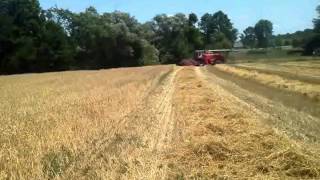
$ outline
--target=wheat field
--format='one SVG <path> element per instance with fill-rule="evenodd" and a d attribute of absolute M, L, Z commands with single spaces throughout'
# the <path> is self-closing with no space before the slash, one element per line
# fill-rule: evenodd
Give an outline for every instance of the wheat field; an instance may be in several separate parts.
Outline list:
<path fill-rule="evenodd" d="M 288 137 L 274 126 L 265 124 L 262 119 L 269 119 L 259 109 L 239 99 L 212 81 L 216 81 L 216 77 L 207 75 L 205 68 L 197 67 L 178 67 L 169 65 L 138 68 L 129 68 L 94 71 L 85 71 L 5 76 L 0 77 L 0 103 L 0 179 L 316 179 L 320 177 L 320 154 L 318 145 L 295 140 Z"/>
<path fill-rule="evenodd" d="M 236 66 L 220 65 L 216 67 L 225 72 L 233 74 L 247 79 L 252 80 L 271 87 L 283 90 L 294 92 L 308 97 L 317 101 L 320 101 L 320 80 L 319 71 L 320 67 L 318 61 L 312 62 L 291 62 L 274 64 L 268 63 L 263 63 L 241 64 Z M 279 74 L 275 74 L 278 72 L 290 74 L 291 77 L 294 76 L 293 78 L 288 78 L 287 75 Z M 299 76 L 307 77 L 314 80 L 305 81 L 306 78 L 300 78 Z M 247 69 L 242 69 L 241 67 L 245 67 Z M 263 72 L 268 70 L 268 73 Z"/>
<path fill-rule="evenodd" d="M 154 67 L 93 71 L 88 71 L 53 73 L 8 76 L 0 78 L 0 132 L 0 179 L 12 178 L 23 179 L 43 178 L 47 175 L 52 176 L 60 173 L 68 166 L 69 161 L 73 161 L 74 155 L 79 151 L 84 151 L 95 137 L 115 126 L 119 120 L 135 109 L 146 97 L 152 88 L 156 87 L 163 77 L 172 70 L 172 66 L 162 66 L 160 67 Z M 56 167 L 52 161 L 66 161 Z"/>

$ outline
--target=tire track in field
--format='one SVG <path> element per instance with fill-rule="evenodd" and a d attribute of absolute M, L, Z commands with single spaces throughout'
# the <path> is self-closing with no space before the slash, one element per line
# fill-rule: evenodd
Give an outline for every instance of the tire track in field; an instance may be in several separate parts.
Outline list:
<path fill-rule="evenodd" d="M 101 161 L 102 157 L 107 155 L 110 158 L 121 156 L 121 151 L 129 148 L 125 146 L 131 146 L 131 144 L 125 141 L 131 138 L 129 134 L 135 134 L 134 130 L 138 123 L 142 123 L 143 129 L 148 129 L 147 121 L 152 121 L 153 125 L 157 132 L 146 134 L 149 133 L 144 131 L 145 135 L 141 134 L 137 136 L 145 136 L 151 139 L 150 150 L 155 155 L 146 161 L 153 162 L 151 167 L 147 168 L 150 170 L 149 176 L 156 178 L 159 174 L 157 168 L 160 163 L 160 158 L 156 155 L 162 151 L 162 150 L 169 141 L 172 134 L 174 122 L 172 122 L 172 97 L 174 90 L 174 83 L 175 77 L 179 69 L 178 68 L 173 70 L 170 74 L 165 75 L 164 79 L 154 85 L 154 87 L 147 94 L 146 100 L 136 108 L 136 110 L 130 113 L 120 120 L 114 120 L 105 132 L 97 137 L 93 142 L 91 148 L 83 152 L 81 160 L 72 166 L 66 173 L 64 178 L 68 179 L 70 178 L 81 177 L 84 171 L 92 166 L 96 163 Z"/>
<path fill-rule="evenodd" d="M 168 178 L 175 179 L 239 179 L 243 178 L 254 179 L 303 179 L 304 176 L 310 179 L 319 176 L 319 168 L 318 154 L 315 146 L 308 149 L 301 148 L 300 144 L 287 138 L 262 122 L 260 122 L 264 114 L 260 113 L 259 109 L 249 104 L 238 97 L 233 93 L 242 90 L 238 88 L 231 92 L 224 88 L 212 74 L 207 74 L 203 71 L 206 67 L 192 67 L 186 69 L 177 75 L 176 90 L 173 101 L 179 105 L 175 109 L 175 119 L 177 120 L 176 131 L 182 128 L 181 141 L 179 136 L 173 138 L 171 152 L 168 152 L 167 160 L 167 164 L 170 164 L 168 172 Z M 315 169 L 306 173 L 295 173 L 291 174 L 292 170 L 296 172 L 304 172 L 305 169 Z M 268 173 L 260 170 L 265 168 L 268 169 Z M 288 166 L 288 162 L 296 166 Z M 263 168 L 257 168 L 262 165 Z"/>
<path fill-rule="evenodd" d="M 167 178 L 167 165 L 164 165 L 162 161 L 162 156 L 165 151 L 170 144 L 174 133 L 175 123 L 173 101 L 173 95 L 175 91 L 175 83 L 176 77 L 179 72 L 183 68 L 178 68 L 172 75 L 168 80 L 164 88 L 164 92 L 162 94 L 163 98 L 156 109 L 155 113 L 156 115 L 156 121 L 158 122 L 158 126 L 157 131 L 154 138 L 156 139 L 152 145 L 152 151 L 154 155 L 153 157 L 154 161 L 150 170 L 150 175 L 149 179 L 163 179 Z M 158 168 L 162 166 L 164 168 Z"/>
<path fill-rule="evenodd" d="M 176 71 L 175 71 L 170 78 L 169 81 L 166 86 L 164 94 L 164 97 L 162 101 L 157 109 L 156 114 L 156 118 L 159 122 L 161 126 L 158 131 L 157 133 L 157 137 L 159 137 L 156 142 L 153 146 L 153 151 L 161 151 L 167 142 L 168 143 L 169 143 L 172 133 L 174 124 L 173 111 L 173 106 L 172 102 L 173 94 L 175 90 L 175 85 L 174 83 L 176 75 L 180 69 Z"/>
<path fill-rule="evenodd" d="M 146 105 L 146 101 L 148 101 L 150 95 L 159 88 L 158 86 L 173 72 L 170 71 L 160 76 L 158 80 L 153 83 L 150 89 L 146 92 L 144 97 L 145 101 L 141 101 L 141 103 L 134 110 L 130 112 L 121 119 L 110 119 L 110 125 L 99 135 L 92 140 L 89 144 L 88 149 L 82 150 L 80 154 L 76 157 L 78 161 L 70 167 L 65 173 L 63 177 L 64 179 L 68 179 L 76 177 L 80 174 L 83 169 L 90 165 L 95 163 L 95 162 L 99 157 L 103 153 L 110 151 L 110 149 L 114 149 L 114 146 L 117 146 L 117 142 L 119 139 L 119 135 L 120 129 L 124 127 L 128 123 L 130 118 L 138 115 Z"/>

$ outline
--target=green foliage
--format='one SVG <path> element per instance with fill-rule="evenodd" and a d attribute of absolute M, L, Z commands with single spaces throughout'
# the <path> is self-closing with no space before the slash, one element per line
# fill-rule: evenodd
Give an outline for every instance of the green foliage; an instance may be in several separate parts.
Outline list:
<path fill-rule="evenodd" d="M 145 64 L 141 60 L 148 56 L 153 56 L 155 55 L 150 55 L 150 47 L 148 53 L 145 57 L 143 49 L 147 47 L 141 40 L 140 30 L 146 32 L 145 28 L 140 25 L 135 18 L 126 13 L 118 12 L 98 14 L 95 8 L 89 7 L 86 11 L 78 14 L 60 9 L 51 9 L 51 10 L 55 16 L 54 19 L 58 19 L 62 22 L 66 30 L 70 35 L 70 39 L 77 45 L 76 64 L 78 67 L 91 69 L 130 66 L 136 66 Z M 154 59 L 148 60 L 153 61 Z"/>
<path fill-rule="evenodd" d="M 196 14 L 192 13 L 187 16 L 183 14 L 179 13 L 173 16 L 162 15 L 158 15 L 149 22 L 141 24 L 133 17 L 126 13 L 115 11 L 117 12 L 99 14 L 94 7 L 89 7 L 84 11 L 79 13 L 75 13 L 65 9 L 53 8 L 46 10 L 40 8 L 38 0 L 1 0 L 0 7 L 0 74 L 55 71 L 73 69 L 90 69 L 111 68 L 115 67 L 148 65 L 162 63 L 177 63 L 182 59 L 191 56 L 195 49 L 203 49 L 204 47 L 217 48 L 231 48 L 237 36 L 237 30 L 233 28 L 232 24 L 226 14 L 220 11 L 212 15 L 208 14 L 204 15 L 201 19 L 200 28 L 198 28 L 198 18 Z"/>
<path fill-rule="evenodd" d="M 212 38 L 212 42 L 215 42 L 213 46 L 209 46 L 208 50 L 209 48 L 212 49 L 217 49 L 232 48 L 233 43 L 228 39 L 224 33 L 220 32 L 219 33 L 215 33 L 211 38 Z"/>
<path fill-rule="evenodd" d="M 314 31 L 311 29 L 306 29 L 303 31 L 298 31 L 294 33 L 289 33 L 281 35 L 277 35 L 272 37 L 275 46 L 287 46 L 289 45 L 295 47 L 300 47 L 300 48 L 305 46 L 307 42 L 309 42 L 315 35 Z"/>
<path fill-rule="evenodd" d="M 204 34 L 205 44 L 206 47 L 214 48 L 218 48 L 222 46 L 226 48 L 232 48 L 233 43 L 236 41 L 237 37 L 237 32 L 238 32 L 233 26 L 228 16 L 221 11 L 219 11 L 211 15 L 207 13 L 202 16 L 200 21 L 199 26 L 201 30 Z"/>
<path fill-rule="evenodd" d="M 240 36 L 242 42 L 245 47 L 252 48 L 256 47 L 257 42 L 257 38 L 256 36 L 254 27 L 253 27 L 249 26 L 251 27 L 246 28 L 241 36 L 241 38 Z"/>
<path fill-rule="evenodd" d="M 191 56 L 195 49 L 210 49 L 231 48 L 237 39 L 238 31 L 234 27 L 227 15 L 221 11 L 211 14 L 206 13 L 201 17 L 200 22 L 196 14 L 192 13 L 188 15 L 179 13 L 173 16 L 157 15 L 151 21 L 141 24 L 133 17 L 126 13 L 117 11 L 109 13 L 98 13 L 94 7 L 89 7 L 84 12 L 75 13 L 65 9 L 53 8 L 46 10 L 40 8 L 38 0 L 1 0 L 0 5 L 0 74 L 56 71 L 74 69 L 94 69 L 137 66 L 164 63 L 176 63 L 183 59 Z M 247 47 L 266 47 L 271 45 L 272 23 L 266 20 L 260 20 L 256 26 L 247 28 L 241 37 L 243 44 Z M 306 40 L 294 37 L 290 39 L 273 39 L 274 44 L 283 45 L 287 41 L 299 47 Z M 317 23 L 315 18 L 315 27 Z"/>
<path fill-rule="evenodd" d="M 316 10 L 318 15 L 317 18 L 316 17 L 313 21 L 314 25 L 314 29 L 316 33 L 320 33 L 320 5 L 318 6 L 317 6 Z"/>
<path fill-rule="evenodd" d="M 161 63 L 176 63 L 182 59 L 188 57 L 195 48 L 199 48 L 202 44 L 202 40 L 200 31 L 195 27 L 196 22 L 197 18 L 196 16 L 191 14 L 188 19 L 184 14 L 177 14 L 173 16 L 169 16 L 162 14 L 164 15 L 157 15 L 150 24 L 151 24 L 151 28 L 154 32 L 153 42 L 159 50 Z"/>
<path fill-rule="evenodd" d="M 189 21 L 189 26 L 193 26 L 198 22 L 198 18 L 196 14 L 192 13 L 190 15 L 189 13 L 188 23 Z"/>
<path fill-rule="evenodd" d="M 269 47 L 271 38 L 272 38 L 273 28 L 273 23 L 267 20 L 260 20 L 255 26 L 254 28 L 256 37 L 257 39 L 257 46 L 260 48 L 264 48 Z"/>
<path fill-rule="evenodd" d="M 314 34 L 310 33 L 309 36 L 311 36 L 308 40 L 306 44 L 305 42 L 304 48 L 305 52 L 303 53 L 306 55 L 319 55 L 320 49 L 320 4 L 316 9 L 318 15 L 317 18 L 315 18 L 313 22 L 314 22 Z"/>
<path fill-rule="evenodd" d="M 255 27 L 251 27 L 246 28 L 241 36 L 240 35 L 241 40 L 245 47 L 249 48 L 262 47 L 274 47 L 287 46 L 300 47 L 300 48 L 305 46 L 307 42 L 309 42 L 315 35 L 314 31 L 311 29 L 306 29 L 303 31 L 298 31 L 294 33 L 290 34 L 291 33 L 276 35 L 272 36 L 272 23 L 266 20 L 260 20 L 256 25 Z"/>
<path fill-rule="evenodd" d="M 143 55 L 140 62 L 140 65 L 153 65 L 160 64 L 159 55 L 159 51 L 152 45 L 148 42 L 148 41 L 144 40 L 142 42 L 143 51 Z"/>
<path fill-rule="evenodd" d="M 1 15 L 0 21 L 1 25 L 0 32 L 1 30 L 0 41 L 0 73 L 13 73 L 36 72 L 59 70 L 67 69 L 69 61 L 72 61 L 72 52 L 68 43 L 66 34 L 64 32 L 61 26 L 50 20 L 47 21 L 46 13 L 42 11 L 37 0 L 5 0 L 0 2 Z"/>
<path fill-rule="evenodd" d="M 312 39 L 311 37 L 310 41 L 306 44 L 305 48 L 305 50 L 304 54 L 307 55 L 312 55 L 318 51 L 320 47 L 320 34 L 315 35 Z M 317 55 L 319 54 L 314 54 Z"/>
<path fill-rule="evenodd" d="M 284 46 L 283 45 L 283 40 L 279 38 L 275 38 L 274 42 L 276 47 Z"/>

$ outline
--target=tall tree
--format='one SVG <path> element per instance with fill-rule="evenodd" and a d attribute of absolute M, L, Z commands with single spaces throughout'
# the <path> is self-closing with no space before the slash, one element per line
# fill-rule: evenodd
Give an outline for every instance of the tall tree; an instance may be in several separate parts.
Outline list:
<path fill-rule="evenodd" d="M 148 23 L 151 28 L 154 32 L 154 35 L 151 41 L 159 50 L 159 55 L 162 63 L 177 63 L 182 59 L 191 56 L 195 49 L 200 49 L 203 45 L 202 35 L 200 31 L 196 26 L 198 19 L 197 15 L 192 13 L 187 16 L 183 14 L 179 13 L 173 16 L 168 16 L 164 14 L 155 16 L 152 22 Z"/>
<path fill-rule="evenodd" d="M 65 28 L 70 35 L 71 39 L 77 44 L 77 64 L 84 68 L 102 68 L 128 66 L 136 66 L 140 65 L 143 54 L 143 50 L 150 50 L 150 47 L 140 38 L 139 30 L 140 25 L 135 18 L 131 17 L 129 14 L 116 11 L 112 13 L 105 13 L 101 15 L 92 6 L 79 14 L 61 10 L 53 10 L 58 17 L 54 19 L 59 19 L 67 25 Z"/>
<path fill-rule="evenodd" d="M 203 33 L 205 38 L 205 44 L 209 44 L 211 43 L 210 41 L 210 37 L 214 32 L 212 21 L 212 15 L 208 13 L 205 13 L 201 18 L 201 20 L 199 24 L 199 26 Z"/>
<path fill-rule="evenodd" d="M 212 15 L 207 13 L 202 16 L 201 21 L 199 24 L 200 28 L 204 34 L 205 38 L 206 45 L 210 47 L 215 47 L 217 48 L 222 46 L 220 45 L 225 44 L 221 47 L 228 48 L 231 48 L 233 43 L 236 41 L 237 37 L 237 29 L 233 28 L 233 25 L 227 15 L 222 12 L 223 11 L 218 11 Z M 226 43 L 224 43 L 228 41 L 230 42 Z"/>
<path fill-rule="evenodd" d="M 190 15 L 189 13 L 188 21 L 190 26 L 196 26 L 194 25 L 198 22 L 198 18 L 196 14 L 192 13 Z"/>
<path fill-rule="evenodd" d="M 308 42 L 305 44 L 304 49 L 304 54 L 309 55 L 319 55 L 320 43 L 320 4 L 316 9 L 318 16 L 313 21 L 314 25 L 314 29 L 313 29 L 315 34 L 311 37 L 313 38 L 309 38 Z"/>
<path fill-rule="evenodd" d="M 40 7 L 38 1 L 34 0 L 4 0 L 0 2 L 0 11 L 1 23 L 1 27 L 0 48 L 1 57 L 2 57 L 1 69 L 7 73 L 26 72 L 31 68 L 29 65 L 32 64 L 35 59 L 37 52 L 35 47 L 40 41 L 39 36 L 41 28 Z"/>
<path fill-rule="evenodd" d="M 213 14 L 212 20 L 213 22 L 215 32 L 220 32 L 224 34 L 227 38 L 227 39 L 233 43 L 237 38 L 237 31 L 233 26 L 231 22 L 231 21 L 226 14 L 221 11 L 216 12 L 218 13 Z"/>
<path fill-rule="evenodd" d="M 244 46 L 246 47 L 253 48 L 255 47 L 257 42 L 257 38 L 256 36 L 254 27 L 250 27 L 252 26 L 249 27 L 244 30 L 242 35 L 241 36 L 241 40 Z"/>
<path fill-rule="evenodd" d="M 193 50 L 198 49 L 202 48 L 203 44 L 203 40 L 202 35 L 200 31 L 196 26 L 196 25 L 198 22 L 198 18 L 196 14 L 192 13 L 190 14 L 189 15 L 189 19 L 188 17 L 189 25 L 187 31 L 187 35 L 188 41 L 190 45 L 190 51 L 195 51 Z"/>
<path fill-rule="evenodd" d="M 320 33 L 320 5 L 318 6 L 317 6 L 316 10 L 318 14 L 317 19 L 316 17 L 313 21 L 314 25 L 314 28 L 315 32 Z"/>
<path fill-rule="evenodd" d="M 270 41 L 272 37 L 273 31 L 273 26 L 272 22 L 271 22 L 267 20 L 260 20 L 255 26 L 255 32 L 258 42 L 258 47 L 263 48 L 265 48 L 269 46 L 270 45 Z"/>
<path fill-rule="evenodd" d="M 0 4 L 1 13 L 0 18 L 1 27 L 0 44 L 0 56 L 1 60 L 0 67 L 0 73 L 13 73 L 38 72 L 58 70 L 67 69 L 70 61 L 72 58 L 72 48 L 69 47 L 67 37 L 61 26 L 53 21 L 49 20 L 50 16 L 46 12 L 41 9 L 38 0 L 2 0 Z"/>
<path fill-rule="evenodd" d="M 155 32 L 155 39 L 154 43 L 159 50 L 160 52 L 161 63 L 175 63 L 184 57 L 188 56 L 189 45 L 188 40 L 186 34 L 186 30 L 188 26 L 188 21 L 187 17 L 183 14 L 177 14 L 173 16 L 169 16 L 162 14 L 163 15 L 158 15 L 154 17 L 153 22 L 153 28 L 152 28 Z"/>

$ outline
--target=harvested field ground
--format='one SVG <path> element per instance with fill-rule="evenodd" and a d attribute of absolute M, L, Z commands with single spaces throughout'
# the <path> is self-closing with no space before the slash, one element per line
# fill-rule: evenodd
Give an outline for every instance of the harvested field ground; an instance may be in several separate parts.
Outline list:
<path fill-rule="evenodd" d="M 236 67 L 245 69 L 250 70 L 256 70 L 256 71 L 268 74 L 283 76 L 284 77 L 293 80 L 297 80 L 309 83 L 320 84 L 320 61 L 318 60 L 316 61 L 301 61 L 293 62 L 263 63 L 247 63 L 237 64 L 235 65 Z"/>
<path fill-rule="evenodd" d="M 217 69 L 246 79 L 255 81 L 260 83 L 269 87 L 276 88 L 281 90 L 285 90 L 285 91 L 298 93 L 316 101 L 320 101 L 320 84 L 318 81 L 320 78 L 318 75 L 320 68 L 320 66 L 317 70 L 315 65 L 310 71 L 310 67 L 305 68 L 299 67 L 301 73 L 296 70 L 293 70 L 297 67 L 293 66 L 292 71 L 284 70 L 282 75 L 279 73 L 271 73 L 270 69 L 268 73 L 265 72 L 269 70 L 267 65 L 265 69 L 261 68 L 260 69 L 244 68 L 241 67 L 249 67 L 244 65 L 232 66 L 225 65 L 221 65 L 216 67 Z M 305 77 L 309 77 L 313 79 L 313 81 L 303 80 L 308 78 Z M 292 76 L 293 72 L 294 71 L 296 78 Z M 283 68 L 279 65 L 278 69 Z M 309 73 L 303 73 L 304 71 Z M 237 67 L 240 66 L 240 68 Z M 276 71 L 278 70 L 273 70 Z"/>
<path fill-rule="evenodd" d="M 301 112 L 256 94 L 246 96 L 244 92 L 249 92 L 239 86 L 239 93 L 233 93 L 237 85 L 228 80 L 216 75 L 213 70 L 202 67 L 156 66 L 152 67 L 97 71 L 55 73 L 0 77 L 0 98 L 1 102 L 0 107 L 0 179 L 123 179 L 302 179 L 320 179 L 320 146 L 316 136 L 311 143 L 305 132 L 305 123 L 296 123 L 291 130 L 288 124 L 296 122 L 285 115 L 293 112 L 315 127 L 319 125 L 319 119 L 305 112 Z M 272 112 L 273 106 L 267 106 L 268 102 L 279 105 L 283 113 L 280 117 L 283 124 L 276 120 L 279 111 Z M 310 136 L 315 136 L 320 131 L 314 128 Z M 249 98 L 263 100 L 259 104 Z M 294 136 L 293 131 L 302 132 Z"/>

